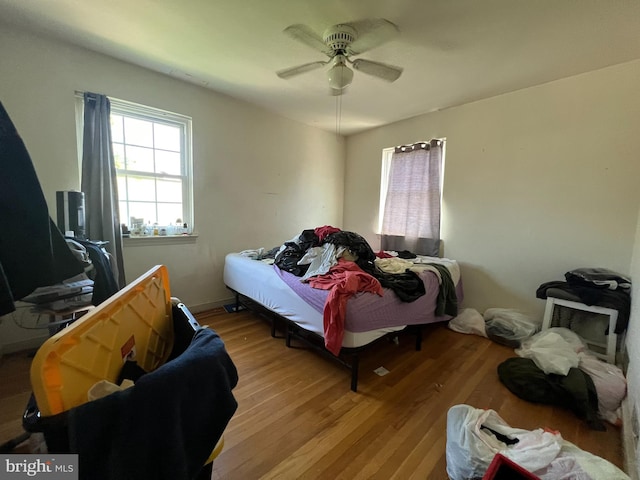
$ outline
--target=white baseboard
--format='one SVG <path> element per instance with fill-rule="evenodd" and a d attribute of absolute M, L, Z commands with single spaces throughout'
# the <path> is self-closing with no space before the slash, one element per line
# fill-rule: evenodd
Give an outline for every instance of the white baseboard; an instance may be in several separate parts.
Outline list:
<path fill-rule="evenodd" d="M 36 350 L 49 338 L 47 334 L 43 335 L 45 336 L 31 338 L 11 343 L 0 345 L 0 357 L 2 357 L 2 354 L 9 354 L 22 351 L 29 350 Z"/>
<path fill-rule="evenodd" d="M 629 476 L 631 480 L 640 480 L 640 465 L 638 457 L 639 451 L 638 439 L 633 430 L 633 423 L 632 406 L 628 396 L 622 401 L 622 418 L 623 422 L 622 431 L 622 442 L 624 461 L 624 470 Z"/>

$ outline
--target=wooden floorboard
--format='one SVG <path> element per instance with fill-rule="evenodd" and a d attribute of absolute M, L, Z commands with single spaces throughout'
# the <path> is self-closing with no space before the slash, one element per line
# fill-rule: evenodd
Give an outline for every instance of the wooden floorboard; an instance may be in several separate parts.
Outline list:
<path fill-rule="evenodd" d="M 264 319 L 249 312 L 199 319 L 219 332 L 238 368 L 240 379 L 235 392 L 240 407 L 225 432 L 226 447 L 214 464 L 213 479 L 257 478 L 354 479 L 446 479 L 446 413 L 451 406 L 464 403 L 480 408 L 492 408 L 514 427 L 529 429 L 547 427 L 561 431 L 563 438 L 622 467 L 620 430 L 609 425 L 604 433 L 591 430 L 571 412 L 560 408 L 529 403 L 510 393 L 499 381 L 496 370 L 499 363 L 515 355 L 512 349 L 479 337 L 457 334 L 440 325 L 426 329 L 422 351 L 415 351 L 411 337 L 401 338 L 399 345 L 384 342 L 362 355 L 358 394 L 349 390 L 350 373 L 347 369 L 309 350 L 299 348 L 287 349 L 283 340 L 270 337 L 270 327 Z M 372 371 L 382 365 L 391 372 L 381 378 Z"/>
<path fill-rule="evenodd" d="M 532 404 L 512 395 L 499 381 L 496 370 L 498 364 L 515 355 L 512 349 L 476 336 L 458 334 L 439 324 L 425 329 L 422 351 L 415 351 L 412 337 L 400 337 L 399 343 L 382 342 L 362 354 L 358 392 L 350 391 L 350 371 L 344 367 L 295 342 L 295 348 L 287 348 L 283 338 L 271 338 L 269 325 L 263 318 L 246 311 L 231 313 L 219 309 L 196 315 L 199 322 L 210 326 L 220 334 L 239 372 L 239 382 L 234 391 L 239 407 L 225 431 L 225 448 L 213 464 L 213 479 L 421 479 L 446 479 L 446 413 L 451 406 L 464 403 L 480 408 L 493 408 L 512 426 L 531 430 L 542 426 L 559 430 L 566 440 L 621 467 L 622 457 L 620 431 L 609 424 L 605 433 L 591 430 L 571 412 L 557 407 Z M 29 376 L 30 356 L 24 352 L 4 356 L 0 362 L 0 444 L 21 433 L 21 416 L 30 394 Z M 390 371 L 384 376 L 375 375 L 374 370 L 381 365 Z M 29 451 L 26 443 L 17 451 Z"/>

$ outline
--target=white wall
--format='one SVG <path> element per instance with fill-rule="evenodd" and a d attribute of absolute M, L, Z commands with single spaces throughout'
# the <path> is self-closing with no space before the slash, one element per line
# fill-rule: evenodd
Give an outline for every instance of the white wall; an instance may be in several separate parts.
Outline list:
<path fill-rule="evenodd" d="M 374 246 L 379 244 L 375 231 L 377 224 L 381 150 L 386 147 L 437 137 L 447 137 L 442 229 L 445 256 L 456 259 L 461 263 L 465 293 L 465 305 L 483 311 L 489 307 L 519 308 L 541 315 L 544 302 L 535 298 L 536 288 L 543 282 L 562 279 L 565 272 L 575 267 L 600 266 L 629 274 L 640 198 L 637 138 L 640 121 L 640 97 L 637 93 L 640 82 L 640 60 L 457 107 L 424 115 L 349 137 L 347 141 L 347 161 L 345 187 L 344 228 L 361 232 Z"/>
<path fill-rule="evenodd" d="M 535 298 L 536 289 L 543 282 L 563 279 L 564 273 L 572 268 L 590 266 L 606 267 L 633 276 L 632 299 L 640 298 L 640 167 L 638 141 L 640 118 L 640 60 L 624 64 L 434 113 L 424 115 L 347 138 L 344 228 L 360 232 L 374 245 L 380 244 L 376 235 L 381 155 L 382 148 L 438 137 L 447 137 L 442 231 L 446 256 L 460 261 L 465 293 L 464 306 L 483 311 L 489 307 L 517 308 L 542 316 L 544 301 Z M 629 401 L 640 411 L 640 305 L 633 300 L 627 344 L 630 361 L 628 373 Z"/>
<path fill-rule="evenodd" d="M 637 301 L 640 297 L 640 213 L 637 224 L 631 270 L 632 279 L 637 280 L 633 283 L 632 298 L 636 300 L 632 302 L 631 319 L 626 341 L 629 358 L 629 364 L 627 372 L 628 392 L 630 403 L 630 412 L 636 411 L 635 421 L 640 423 L 640 310 L 640 302 Z M 638 442 L 636 457 L 637 478 L 640 478 L 640 442 Z M 636 428 L 640 427 L 638 424 Z"/>
<path fill-rule="evenodd" d="M 80 188 L 75 124 L 74 91 L 91 91 L 191 116 L 193 120 L 193 138 L 196 240 L 190 243 L 132 246 L 125 246 L 126 277 L 129 282 L 156 264 L 165 264 L 169 268 L 172 292 L 194 309 L 217 304 L 232 297 L 221 281 L 225 253 L 256 247 L 271 248 L 292 237 L 303 229 L 326 224 L 342 226 L 345 143 L 334 134 L 303 125 L 226 96 L 92 52 L 65 44 L 40 38 L 3 26 L 0 30 L 0 98 L 29 150 L 52 215 L 55 219 L 55 191 Z M 11 326 L 11 320 L 0 323 L 0 337 L 5 346 L 23 340 L 27 334 Z"/>

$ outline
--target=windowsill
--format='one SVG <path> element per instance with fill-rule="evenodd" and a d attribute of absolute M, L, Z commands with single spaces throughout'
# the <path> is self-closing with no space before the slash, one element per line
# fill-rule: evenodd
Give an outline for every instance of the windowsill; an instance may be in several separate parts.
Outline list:
<path fill-rule="evenodd" d="M 189 235 L 146 236 L 137 236 L 123 237 L 123 245 L 127 247 L 130 246 L 146 246 L 153 245 L 155 246 L 162 245 L 195 244 L 198 237 L 197 233 Z"/>

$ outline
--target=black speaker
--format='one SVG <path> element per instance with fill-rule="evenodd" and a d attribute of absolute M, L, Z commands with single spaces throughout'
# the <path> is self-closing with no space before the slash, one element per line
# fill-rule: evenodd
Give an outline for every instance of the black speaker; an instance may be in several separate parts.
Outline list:
<path fill-rule="evenodd" d="M 73 232 L 73 236 L 80 239 L 86 239 L 85 224 L 85 216 L 84 193 L 76 191 L 56 191 L 57 215 L 57 225 L 63 234 L 67 235 L 67 232 Z"/>

